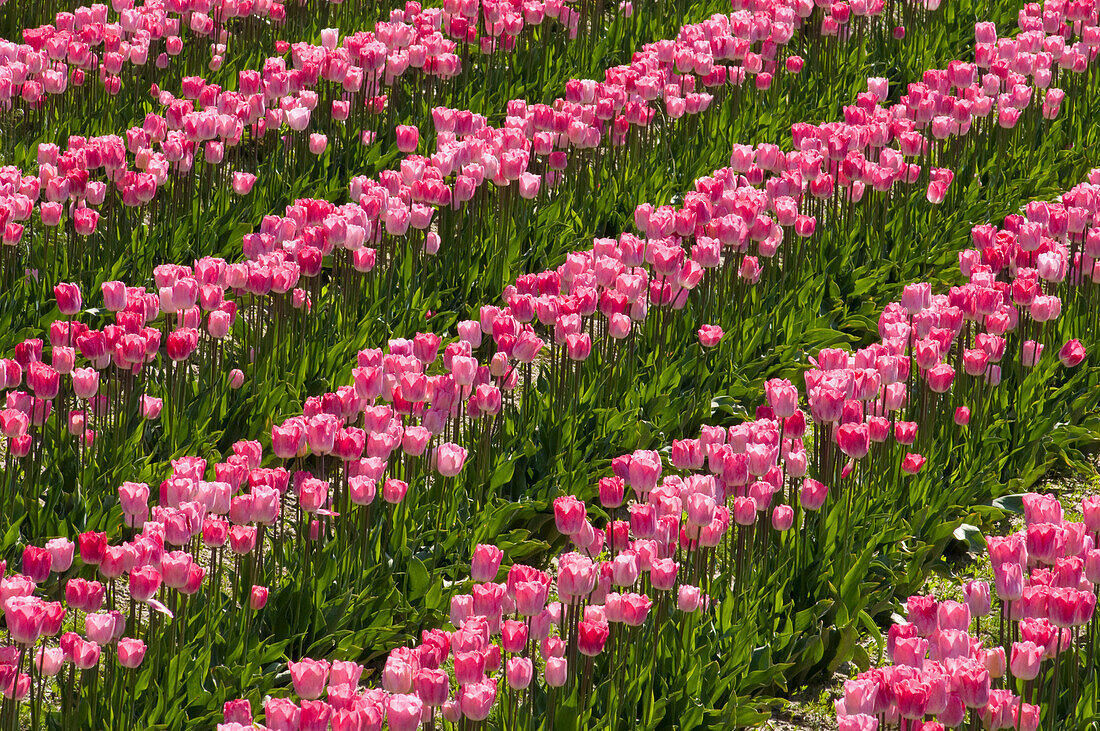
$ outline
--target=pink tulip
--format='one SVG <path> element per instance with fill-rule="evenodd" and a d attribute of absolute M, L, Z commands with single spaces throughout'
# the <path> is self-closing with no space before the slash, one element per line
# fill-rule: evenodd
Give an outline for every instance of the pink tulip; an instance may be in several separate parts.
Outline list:
<path fill-rule="evenodd" d="M 496 546 L 483 544 L 475 546 L 471 569 L 471 577 L 474 581 L 481 582 L 493 581 L 496 577 L 503 557 L 503 551 Z"/>
<path fill-rule="evenodd" d="M 28 596 L 14 596 L 4 601 L 4 611 L 11 640 L 20 645 L 33 645 L 42 633 L 44 622 L 46 618 L 46 608 L 44 603 L 36 597 Z"/>
<path fill-rule="evenodd" d="M 248 195 L 251 191 L 256 181 L 256 175 L 243 172 L 234 172 L 232 175 L 232 187 L 233 191 L 236 195 L 243 196 Z"/>
<path fill-rule="evenodd" d="M 319 155 L 323 153 L 327 147 L 328 143 L 328 140 L 326 135 L 319 133 L 314 133 L 309 135 L 309 149 L 312 154 Z"/>
<path fill-rule="evenodd" d="M 546 684 L 550 687 L 563 687 L 567 679 L 567 664 L 565 658 L 559 657 L 551 657 L 546 660 L 545 671 L 545 678 Z"/>
<path fill-rule="evenodd" d="M 416 695 L 398 694 L 390 697 L 386 717 L 388 727 L 393 731 L 414 731 L 419 727 L 423 709 L 423 703 Z"/>
<path fill-rule="evenodd" d="M 142 416 L 147 420 L 154 421 L 159 419 L 163 406 L 163 400 L 159 398 L 143 395 L 141 398 Z"/>
<path fill-rule="evenodd" d="M 489 679 L 480 682 L 464 685 L 459 688 L 456 698 L 463 716 L 474 721 L 482 721 L 487 718 L 496 699 L 497 688 L 495 679 Z"/>
<path fill-rule="evenodd" d="M 99 213 L 93 209 L 84 207 L 75 209 L 73 216 L 74 226 L 77 233 L 83 236 L 89 236 L 95 231 L 99 220 Z"/>
<path fill-rule="evenodd" d="M 533 674 L 533 666 L 532 662 L 529 658 L 521 657 L 513 657 L 508 660 L 507 667 L 507 680 L 509 687 L 515 690 L 519 690 L 526 689 L 530 684 Z"/>
<path fill-rule="evenodd" d="M 100 645 L 105 645 L 110 643 L 113 639 L 115 624 L 114 617 L 107 613 L 88 614 L 85 618 L 85 632 L 88 639 Z"/>
<path fill-rule="evenodd" d="M 82 670 L 86 670 L 96 666 L 99 661 L 101 652 L 100 646 L 93 642 L 86 642 L 77 637 L 73 642 L 71 655 L 76 668 Z"/>
<path fill-rule="evenodd" d="M 793 526 L 794 516 L 794 511 L 792 507 L 788 505 L 779 505 L 773 510 L 772 517 L 772 522 L 773 528 L 779 531 L 787 531 Z"/>
<path fill-rule="evenodd" d="M 704 325 L 699 328 L 698 335 L 699 341 L 702 346 L 708 348 L 713 348 L 719 344 L 723 336 L 723 332 L 722 328 L 716 325 Z"/>
<path fill-rule="evenodd" d="M 460 473 L 464 464 L 468 453 L 466 449 L 452 443 L 443 443 L 436 448 L 433 460 L 440 475 L 444 477 L 454 477 Z"/>
<path fill-rule="evenodd" d="M 318 698 L 323 694 L 328 682 L 328 677 L 330 665 L 328 661 L 305 658 L 299 662 L 288 662 L 295 693 L 303 699 L 311 700 Z"/>
<path fill-rule="evenodd" d="M 75 550 L 75 543 L 63 537 L 47 540 L 45 546 L 45 550 L 51 555 L 50 570 L 55 573 L 63 573 L 69 570 L 73 562 Z"/>
<path fill-rule="evenodd" d="M 397 146 L 400 152 L 405 153 L 410 153 L 415 151 L 419 142 L 419 131 L 418 127 L 411 125 L 397 125 L 395 130 Z"/>

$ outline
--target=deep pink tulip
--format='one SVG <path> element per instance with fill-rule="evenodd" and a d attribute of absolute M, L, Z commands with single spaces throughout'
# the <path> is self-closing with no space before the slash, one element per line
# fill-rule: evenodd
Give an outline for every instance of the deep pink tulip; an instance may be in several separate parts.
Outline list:
<path fill-rule="evenodd" d="M 54 286 L 54 292 L 61 314 L 66 315 L 74 315 L 80 312 L 82 308 L 82 296 L 78 285 L 74 283 L 60 283 Z"/>
<path fill-rule="evenodd" d="M 926 460 L 922 455 L 911 453 L 907 453 L 902 461 L 901 468 L 906 474 L 914 475 L 920 472 L 924 465 Z"/>
<path fill-rule="evenodd" d="M 142 602 L 148 602 L 160 588 L 162 581 L 162 576 L 160 572 L 151 566 L 144 566 L 131 571 L 129 579 L 129 587 L 131 596 L 136 600 Z"/>
<path fill-rule="evenodd" d="M 480 649 L 468 652 L 454 652 L 454 672 L 455 680 L 461 685 L 480 682 L 485 678 L 486 664 L 485 654 Z"/>
<path fill-rule="evenodd" d="M 107 543 L 106 534 L 102 532 L 94 532 L 90 531 L 79 535 L 78 540 L 81 560 L 86 564 L 91 565 L 98 565 L 102 560 L 106 549 Z"/>
<path fill-rule="evenodd" d="M 395 130 L 397 146 L 400 151 L 404 153 L 410 153 L 416 150 L 419 140 L 419 131 L 418 127 L 411 125 L 397 125 Z"/>
<path fill-rule="evenodd" d="M 610 629 L 606 622 L 585 620 L 580 622 L 578 626 L 578 648 L 581 653 L 592 658 L 601 653 L 609 636 Z"/>
<path fill-rule="evenodd" d="M 82 207 L 74 210 L 73 217 L 74 227 L 77 233 L 83 236 L 89 236 L 95 231 L 99 220 L 99 213 L 91 208 Z"/>
<path fill-rule="evenodd" d="M 257 585 L 253 585 L 250 594 L 250 607 L 253 611 L 257 611 L 263 608 L 266 604 L 269 593 L 268 587 Z"/>
<path fill-rule="evenodd" d="M 22 563 L 22 573 L 33 582 L 41 583 L 49 577 L 52 561 L 52 554 L 44 548 L 33 546 L 28 546 L 23 550 Z"/>
<path fill-rule="evenodd" d="M 602 506 L 606 508 L 616 508 L 621 506 L 624 500 L 625 482 L 621 477 L 615 476 L 601 478 L 599 481 L 599 498 Z"/>
<path fill-rule="evenodd" d="M 1058 357 L 1064 366 L 1070 368 L 1077 366 L 1086 359 L 1086 353 L 1085 349 L 1077 339 L 1071 339 L 1059 350 Z"/>
<path fill-rule="evenodd" d="M 567 495 L 556 498 L 554 502 L 554 510 L 556 527 L 561 535 L 573 536 L 581 531 L 587 520 L 586 505 L 572 496 Z"/>
<path fill-rule="evenodd" d="M 846 455 L 854 459 L 861 459 L 868 454 L 870 446 L 870 432 L 867 423 L 847 423 L 839 426 L 836 433 L 836 441 L 841 451 Z"/>

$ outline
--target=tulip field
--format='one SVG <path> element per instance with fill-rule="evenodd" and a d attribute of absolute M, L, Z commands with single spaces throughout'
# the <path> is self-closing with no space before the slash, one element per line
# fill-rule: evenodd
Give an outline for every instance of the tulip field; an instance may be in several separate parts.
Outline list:
<path fill-rule="evenodd" d="M 825 687 L 829 728 L 841 731 L 1092 730 L 1100 718 L 1100 0 L 110 0 L 0 0 L 0 730 L 541 731 L 776 728 L 795 697 Z"/>

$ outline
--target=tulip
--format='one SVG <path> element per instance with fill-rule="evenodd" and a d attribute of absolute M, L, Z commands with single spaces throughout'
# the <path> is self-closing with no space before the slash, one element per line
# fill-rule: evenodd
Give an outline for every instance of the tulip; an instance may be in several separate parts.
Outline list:
<path fill-rule="evenodd" d="M 391 731 L 414 731 L 420 724 L 423 708 L 423 703 L 416 695 L 402 694 L 397 694 L 390 697 L 386 715 L 386 720 Z"/>
<path fill-rule="evenodd" d="M 46 618 L 46 608 L 44 602 L 33 596 L 14 596 L 4 601 L 4 614 L 6 619 L 11 640 L 20 645 L 33 645 L 42 633 L 44 622 Z"/>
<path fill-rule="evenodd" d="M 567 664 L 565 658 L 559 657 L 551 657 L 546 660 L 545 673 L 546 684 L 550 687 L 563 687 L 567 679 Z"/>
<path fill-rule="evenodd" d="M 307 658 L 299 662 L 289 662 L 288 664 L 295 693 L 303 699 L 311 700 L 319 698 L 323 693 L 328 682 L 329 662 L 324 660 L 314 660 Z"/>
<path fill-rule="evenodd" d="M 436 448 L 433 460 L 440 475 L 444 477 L 454 477 L 460 473 L 465 462 L 468 453 L 466 449 L 451 443 L 443 443 Z"/>
<path fill-rule="evenodd" d="M 475 547 L 471 569 L 471 578 L 475 581 L 482 582 L 491 581 L 496 578 L 503 556 L 503 551 L 496 546 L 480 544 Z"/>
<path fill-rule="evenodd" d="M 1013 677 L 1022 680 L 1029 681 L 1038 677 L 1045 649 L 1030 641 L 1014 642 L 1011 649 L 1010 666 Z"/>
<path fill-rule="evenodd" d="M 703 325 L 698 332 L 699 344 L 706 348 L 713 348 L 719 344 L 723 336 L 723 332 L 722 328 L 716 325 Z"/>
<path fill-rule="evenodd" d="M 90 531 L 79 535 L 78 540 L 81 559 L 85 564 L 96 565 L 100 563 L 103 559 L 107 544 L 106 534 L 101 532 L 92 532 Z"/>
<path fill-rule="evenodd" d="M 398 504 L 402 502 L 405 497 L 409 486 L 406 482 L 392 478 L 386 480 L 383 484 L 383 489 L 382 494 L 385 501 L 391 504 Z"/>
<path fill-rule="evenodd" d="M 965 584 L 963 588 L 964 598 L 972 616 L 977 617 L 982 617 L 988 615 L 991 609 L 991 601 L 990 588 L 988 582 L 982 581 L 970 581 Z"/>
<path fill-rule="evenodd" d="M 397 146 L 399 151 L 403 153 L 410 153 L 416 150 L 419 140 L 419 130 L 416 126 L 408 125 L 397 125 L 395 129 Z"/>
<path fill-rule="evenodd" d="M 58 307 L 62 315 L 74 315 L 80 312 L 82 308 L 82 299 L 80 290 L 78 285 L 73 283 L 61 283 L 54 286 L 54 293 L 58 303 Z"/>
<path fill-rule="evenodd" d="M 254 611 L 258 611 L 266 605 L 269 593 L 268 586 L 253 585 L 250 592 L 250 608 Z"/>
<path fill-rule="evenodd" d="M 159 419 L 163 406 L 163 401 L 159 398 L 142 395 L 141 399 L 142 415 L 144 419 L 152 421 Z"/>
<path fill-rule="evenodd" d="M 521 657 L 513 657 L 508 660 L 507 667 L 507 680 L 509 687 L 515 690 L 519 690 L 526 689 L 530 684 L 533 674 L 533 663 L 529 658 Z"/>
<path fill-rule="evenodd" d="M 74 665 L 77 669 L 86 670 L 96 666 L 99 661 L 101 652 L 99 645 L 93 642 L 86 642 L 77 637 L 73 643 L 71 655 L 73 660 Z"/>
<path fill-rule="evenodd" d="M 561 535 L 573 536 L 579 533 L 587 521 L 585 504 L 572 496 L 567 495 L 556 498 L 554 502 L 554 511 L 556 527 Z"/>
<path fill-rule="evenodd" d="M 131 572 L 129 579 L 129 587 L 131 596 L 138 602 L 148 602 L 158 591 L 162 582 L 162 574 L 151 566 L 144 566 Z"/>
<path fill-rule="evenodd" d="M 39 648 L 35 658 L 35 666 L 42 675 L 46 677 L 54 677 L 60 671 L 64 661 L 64 651 L 59 647 L 52 648 L 43 646 Z"/>
<path fill-rule="evenodd" d="M 49 577 L 52 561 L 52 554 L 44 548 L 33 546 L 28 546 L 23 550 L 22 563 L 22 573 L 29 579 L 35 583 L 41 583 Z"/>
<path fill-rule="evenodd" d="M 1065 367 L 1070 368 L 1074 367 L 1083 362 L 1086 356 L 1086 352 L 1084 348 L 1078 340 L 1072 339 L 1067 342 L 1059 351 L 1058 355 L 1059 359 Z"/>
<path fill-rule="evenodd" d="M 901 466 L 902 471 L 907 474 L 914 475 L 920 472 L 924 465 L 926 460 L 922 455 L 911 453 L 907 453 L 903 459 Z"/>
<path fill-rule="evenodd" d="M 496 699 L 497 686 L 495 680 L 491 679 L 480 682 L 464 685 L 460 687 L 456 697 L 463 716 L 474 721 L 482 721 L 487 718 Z"/>
<path fill-rule="evenodd" d="M 816 480 L 809 478 L 804 478 L 800 493 L 800 503 L 805 510 L 812 512 L 820 510 L 828 496 L 828 487 Z"/>
<path fill-rule="evenodd" d="M 119 663 L 124 667 L 133 669 L 139 667 L 143 661 L 146 650 L 146 645 L 141 639 L 123 638 L 118 642 L 117 653 Z"/>
<path fill-rule="evenodd" d="M 115 624 L 114 617 L 107 613 L 88 614 L 85 618 L 85 632 L 88 639 L 100 645 L 109 644 L 113 638 Z"/>
<path fill-rule="evenodd" d="M 615 476 L 601 478 L 599 481 L 599 497 L 601 505 L 606 508 L 616 508 L 621 506 L 624 500 L 625 482 L 621 477 Z"/>
<path fill-rule="evenodd" d="M 839 447 L 844 454 L 854 459 L 860 459 L 868 454 L 870 446 L 870 434 L 868 425 L 864 423 L 856 424 L 843 424 L 837 429 L 836 438 Z"/>

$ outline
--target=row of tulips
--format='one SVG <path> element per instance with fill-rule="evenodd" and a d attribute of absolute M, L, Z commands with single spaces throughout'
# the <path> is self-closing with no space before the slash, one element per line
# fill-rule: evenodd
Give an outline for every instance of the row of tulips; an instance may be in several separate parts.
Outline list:
<path fill-rule="evenodd" d="M 1023 496 L 1024 526 L 1014 534 L 985 537 L 995 582 L 971 581 L 962 586 L 963 602 L 926 595 L 909 596 L 906 621 L 889 626 L 886 648 L 892 664 L 871 669 L 844 683 L 844 698 L 836 703 L 839 725 L 843 731 L 871 731 L 894 728 L 928 731 L 964 727 L 969 716 L 973 725 L 991 729 L 1071 728 L 1093 719 L 1097 687 L 1094 649 L 1096 626 L 1096 586 L 1100 581 L 1100 552 L 1094 547 L 1098 529 L 1097 496 L 1087 497 L 1080 506 L 1081 521 L 1068 521 L 1056 496 L 1030 493 Z"/>
<path fill-rule="evenodd" d="M 330 135 L 342 140 L 340 150 L 325 157 L 332 164 L 350 164 L 346 152 L 360 147 L 340 131 L 355 129 L 354 139 L 370 143 L 397 120 L 426 112 L 432 98 L 447 99 L 474 82 L 469 72 L 445 90 L 429 78 L 423 91 L 417 81 L 402 81 L 415 71 L 442 78 L 458 78 L 464 46 L 449 38 L 448 29 L 458 20 L 499 17 L 506 9 L 498 5 L 428 10 L 412 3 L 370 32 L 359 32 L 340 40 L 337 29 L 325 29 L 320 44 L 281 44 L 282 53 L 290 52 L 290 65 L 279 55 L 268 58 L 260 70 L 240 71 L 237 91 L 223 93 L 220 84 L 208 84 L 200 77 L 184 77 L 179 97 L 154 85 L 153 91 L 164 114 L 148 113 L 142 125 L 129 128 L 126 135 L 72 136 L 64 150 L 51 144 L 39 145 L 38 176 L 15 175 L 6 205 L 4 242 L 13 247 L 23 238 L 25 222 L 35 218 L 35 202 L 41 195 L 50 205 L 42 209 L 41 245 L 51 249 L 51 229 L 59 225 L 67 203 L 73 228 L 69 233 L 69 247 L 81 255 L 75 265 L 90 255 L 73 235 L 86 236 L 97 229 L 101 210 L 110 215 L 106 247 L 95 246 L 104 256 L 125 253 L 136 229 L 152 210 L 155 227 L 175 225 L 181 216 L 189 218 L 197 193 L 207 214 L 226 213 L 234 196 L 249 193 L 257 177 L 272 177 L 275 166 L 284 172 L 299 159 L 307 167 L 328 148 Z M 30 243 L 30 266 L 56 272 L 56 251 L 52 260 Z M 171 201 L 147 208 L 172 171 L 183 179 L 171 184 Z M 299 142 L 285 146 L 272 131 L 287 129 Z M 560 4 L 543 15 L 566 17 L 577 12 Z M 226 163 L 255 168 L 255 173 L 218 171 Z M 478 74 L 493 73 L 492 61 L 473 64 Z M 313 117 L 322 117 L 318 132 L 304 134 Z M 545 53 L 553 46 L 546 39 L 533 46 Z M 5 266 L 9 279 L 19 265 Z M 101 167 L 107 181 L 95 180 Z M 46 54 L 26 46 L 26 53 Z M 125 213 L 129 207 L 140 207 L 136 213 Z M 379 139 L 391 140 L 392 130 Z"/>

